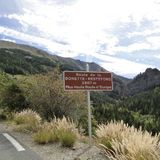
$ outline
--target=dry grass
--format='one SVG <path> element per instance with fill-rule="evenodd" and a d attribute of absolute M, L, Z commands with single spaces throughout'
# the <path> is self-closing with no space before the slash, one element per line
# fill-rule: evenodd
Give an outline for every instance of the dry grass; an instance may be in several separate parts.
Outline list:
<path fill-rule="evenodd" d="M 21 132 L 34 132 L 33 138 L 36 143 L 43 144 L 58 142 L 60 142 L 62 146 L 68 147 L 72 147 L 76 141 L 80 136 L 76 125 L 71 119 L 64 117 L 62 119 L 58 118 L 55 118 L 50 122 L 41 123 L 41 117 L 35 112 L 31 110 L 25 110 L 19 113 L 16 113 L 14 117 L 14 121 L 16 125 L 15 130 Z"/>
<path fill-rule="evenodd" d="M 51 143 L 58 141 L 58 138 L 57 133 L 55 128 L 56 126 L 52 123 L 45 122 L 43 125 L 41 125 L 37 133 L 36 132 L 33 136 L 34 141 L 40 144 L 44 144 Z"/>
<path fill-rule="evenodd" d="M 52 123 L 56 125 L 56 128 L 57 132 L 56 130 L 58 137 L 59 141 L 61 142 L 62 146 L 68 147 L 72 147 L 77 139 L 79 134 L 78 131 L 78 130 L 75 123 L 70 119 L 68 117 L 68 119 L 65 117 L 61 118 L 63 119 L 56 118 L 50 123 Z"/>
<path fill-rule="evenodd" d="M 25 110 L 21 111 L 23 112 L 15 113 L 14 118 L 15 119 L 13 119 L 16 125 L 15 129 L 16 131 L 27 132 L 33 132 L 37 131 L 41 122 L 41 117 L 35 112 L 29 109 Z"/>
<path fill-rule="evenodd" d="M 116 122 L 115 123 L 113 122 L 106 124 L 108 125 L 103 124 L 99 125 L 97 130 L 96 131 L 96 135 L 98 139 L 99 143 L 103 144 L 104 145 L 110 150 L 111 149 L 112 151 L 112 141 L 114 140 L 118 140 L 120 142 L 122 141 L 122 137 L 121 137 L 120 133 L 126 130 L 127 130 L 127 126 L 121 121 L 120 123 Z"/>
<path fill-rule="evenodd" d="M 35 142 L 42 144 L 57 142 L 57 141 L 61 142 L 62 146 L 68 147 L 72 147 L 77 139 L 78 135 L 78 130 L 72 120 L 68 119 L 64 117 L 62 119 L 56 118 L 55 118 L 49 123 L 47 122 L 42 125 L 40 130 L 33 136 Z"/>
<path fill-rule="evenodd" d="M 100 143 L 100 145 L 105 151 L 106 156 L 112 160 L 160 160 L 160 145 L 158 135 L 154 136 L 153 136 L 149 133 L 146 130 L 145 132 L 140 129 L 135 129 L 134 127 L 130 127 L 125 124 L 122 122 L 111 122 L 106 125 L 99 125 L 98 129 L 97 129 L 96 133 L 98 140 Z"/>
<path fill-rule="evenodd" d="M 76 135 L 78 136 L 79 135 L 78 131 L 77 126 L 72 120 L 63 116 L 63 118 L 62 119 L 56 118 L 51 121 L 51 123 L 52 123 L 57 126 L 56 127 L 57 130 L 70 131 Z"/>

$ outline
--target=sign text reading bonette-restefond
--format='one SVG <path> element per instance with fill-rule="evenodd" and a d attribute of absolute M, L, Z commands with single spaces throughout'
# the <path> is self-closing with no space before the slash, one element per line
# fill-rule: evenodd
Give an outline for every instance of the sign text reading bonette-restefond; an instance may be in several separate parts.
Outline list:
<path fill-rule="evenodd" d="M 112 91 L 113 87 L 112 78 L 112 74 L 108 72 L 91 72 L 71 71 L 65 71 L 63 76 L 64 80 L 64 86 L 65 90 L 87 90 L 89 91 L 94 90 L 92 91 L 101 90 Z"/>

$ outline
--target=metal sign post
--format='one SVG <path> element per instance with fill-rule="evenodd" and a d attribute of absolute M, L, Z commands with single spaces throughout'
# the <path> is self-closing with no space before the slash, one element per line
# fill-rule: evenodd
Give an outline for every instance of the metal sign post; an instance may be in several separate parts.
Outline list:
<path fill-rule="evenodd" d="M 91 115 L 91 108 L 90 95 L 90 91 L 111 91 L 113 90 L 112 75 L 110 72 L 97 72 L 89 71 L 89 65 L 87 62 L 86 67 L 86 71 L 65 71 L 63 72 L 64 86 L 65 91 L 86 91 L 87 93 L 88 112 L 88 124 L 89 142 L 89 146 L 93 145 L 92 144 L 92 134 Z"/>
<path fill-rule="evenodd" d="M 89 146 L 93 145 L 92 144 L 92 130 L 91 117 L 91 109 L 90 96 L 90 91 L 87 91 L 87 96 L 88 110 L 88 126 L 89 140 Z M 87 62 L 86 67 L 86 71 L 89 72 L 89 66 Z"/>

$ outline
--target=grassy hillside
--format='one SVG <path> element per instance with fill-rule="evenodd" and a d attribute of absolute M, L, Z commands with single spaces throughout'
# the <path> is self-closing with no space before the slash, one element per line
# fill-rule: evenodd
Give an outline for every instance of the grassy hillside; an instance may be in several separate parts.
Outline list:
<path fill-rule="evenodd" d="M 26 51 L 17 49 L 6 49 L 2 48 L 4 49 L 0 49 L 0 70 L 10 74 L 16 75 L 17 74 L 31 74 L 47 72 L 48 71 L 53 70 L 57 63 L 52 59 L 50 59 L 46 57 L 41 57 L 37 55 L 37 56 L 30 53 Z"/>

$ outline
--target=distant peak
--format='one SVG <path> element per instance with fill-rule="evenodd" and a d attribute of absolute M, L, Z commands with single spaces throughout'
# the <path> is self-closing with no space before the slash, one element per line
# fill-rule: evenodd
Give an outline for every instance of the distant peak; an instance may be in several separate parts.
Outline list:
<path fill-rule="evenodd" d="M 145 72 L 148 73 L 154 73 L 152 72 L 156 73 L 159 73 L 160 71 L 156 68 L 147 68 Z"/>

